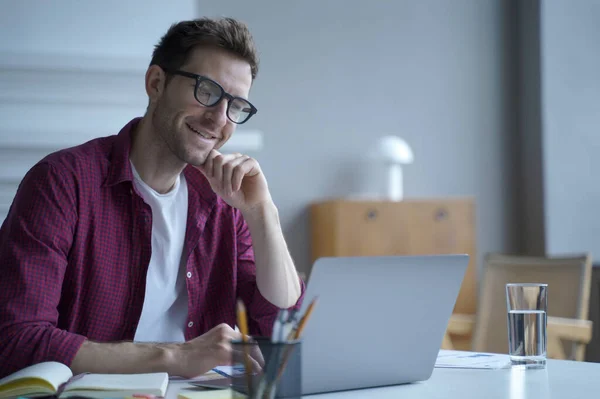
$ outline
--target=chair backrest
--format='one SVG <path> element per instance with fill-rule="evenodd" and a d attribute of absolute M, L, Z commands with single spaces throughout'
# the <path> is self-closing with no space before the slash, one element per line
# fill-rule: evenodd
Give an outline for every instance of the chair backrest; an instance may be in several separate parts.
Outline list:
<path fill-rule="evenodd" d="M 548 316 L 562 317 L 576 319 L 587 319 L 588 315 L 591 278 L 591 256 L 587 254 L 557 257 L 542 257 L 516 256 L 497 254 L 489 254 L 485 256 L 480 295 L 473 339 L 473 350 L 477 351 L 497 353 L 507 353 L 508 345 L 506 295 L 505 287 L 507 283 L 548 283 Z M 569 358 L 579 357 L 573 352 L 582 350 L 571 344 L 565 344 L 564 350 Z"/>

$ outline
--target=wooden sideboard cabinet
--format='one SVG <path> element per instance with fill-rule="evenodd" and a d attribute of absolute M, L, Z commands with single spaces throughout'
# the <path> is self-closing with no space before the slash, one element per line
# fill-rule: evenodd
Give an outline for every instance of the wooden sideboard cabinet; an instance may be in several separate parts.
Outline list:
<path fill-rule="evenodd" d="M 311 255 L 313 263 L 318 257 L 335 256 L 426 255 L 431 254 L 466 253 L 471 257 L 454 310 L 455 313 L 475 314 L 476 308 L 477 279 L 476 274 L 476 251 L 475 204 L 472 198 L 389 201 L 359 201 L 339 199 L 328 200 L 310 204 Z"/>

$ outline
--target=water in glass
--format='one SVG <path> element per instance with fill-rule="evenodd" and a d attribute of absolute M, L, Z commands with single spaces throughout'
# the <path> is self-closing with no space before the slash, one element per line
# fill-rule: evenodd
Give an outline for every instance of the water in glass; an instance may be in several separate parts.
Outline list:
<path fill-rule="evenodd" d="M 511 310 L 508 314 L 508 319 L 509 353 L 513 365 L 521 365 L 528 368 L 544 367 L 546 362 L 546 320 L 547 316 L 545 311 L 537 310 Z"/>

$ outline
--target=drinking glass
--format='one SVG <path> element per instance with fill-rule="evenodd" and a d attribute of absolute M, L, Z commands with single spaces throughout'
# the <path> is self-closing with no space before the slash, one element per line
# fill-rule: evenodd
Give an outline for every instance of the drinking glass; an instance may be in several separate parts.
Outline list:
<path fill-rule="evenodd" d="M 506 285 L 507 314 L 509 353 L 512 365 L 525 368 L 545 368 L 546 364 L 547 346 L 547 284 L 529 283 L 515 283 Z"/>

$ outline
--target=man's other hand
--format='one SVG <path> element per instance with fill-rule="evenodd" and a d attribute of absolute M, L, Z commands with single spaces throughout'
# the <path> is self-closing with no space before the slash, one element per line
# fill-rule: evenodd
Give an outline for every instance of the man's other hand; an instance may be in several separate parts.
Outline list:
<path fill-rule="evenodd" d="M 218 325 L 204 334 L 194 339 L 178 345 L 175 348 L 173 361 L 176 362 L 171 369 L 176 372 L 171 374 L 180 376 L 186 378 L 192 378 L 197 377 L 209 371 L 218 366 L 227 365 L 231 365 L 233 354 L 231 340 L 241 340 L 242 336 L 239 332 L 234 330 L 227 324 L 223 323 Z M 257 346 L 254 346 L 255 350 L 251 352 L 251 359 L 253 371 L 260 371 L 264 365 L 264 360 Z"/>

